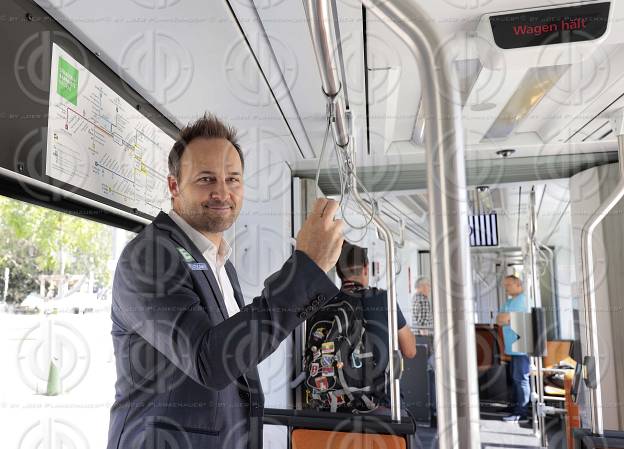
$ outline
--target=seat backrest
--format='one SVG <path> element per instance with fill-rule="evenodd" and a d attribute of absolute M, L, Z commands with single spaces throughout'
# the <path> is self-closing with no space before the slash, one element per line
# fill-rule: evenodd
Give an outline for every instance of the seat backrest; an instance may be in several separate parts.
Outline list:
<path fill-rule="evenodd" d="M 543 366 L 546 368 L 551 367 L 557 364 L 562 360 L 567 358 L 571 354 L 572 344 L 572 340 L 548 340 L 547 343 L 547 355 L 543 357 Z"/>
<path fill-rule="evenodd" d="M 494 365 L 499 363 L 500 349 L 496 328 L 493 328 L 488 325 L 477 325 L 475 329 L 476 331 L 475 335 L 476 341 L 477 365 L 480 370 L 489 369 Z"/>

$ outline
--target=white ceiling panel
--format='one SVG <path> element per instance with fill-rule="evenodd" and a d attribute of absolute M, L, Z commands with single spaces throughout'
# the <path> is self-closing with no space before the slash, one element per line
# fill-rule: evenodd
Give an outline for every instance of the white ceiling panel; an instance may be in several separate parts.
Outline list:
<path fill-rule="evenodd" d="M 290 160 L 300 156 L 291 133 L 274 101 L 270 91 L 226 2 L 213 1 L 149 0 L 111 0 L 104 2 L 93 0 L 83 0 L 71 2 L 47 2 L 39 0 L 40 4 L 91 50 L 100 54 L 101 59 L 180 127 L 206 111 L 215 113 L 243 131 L 259 129 L 273 138 L 278 135 L 289 147 L 287 153 Z"/>

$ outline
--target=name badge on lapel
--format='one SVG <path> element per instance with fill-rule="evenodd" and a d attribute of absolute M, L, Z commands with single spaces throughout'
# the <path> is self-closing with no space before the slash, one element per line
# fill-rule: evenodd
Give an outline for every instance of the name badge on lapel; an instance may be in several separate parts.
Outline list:
<path fill-rule="evenodd" d="M 177 247 L 178 252 L 180 253 L 185 261 L 186 262 L 195 262 L 195 260 L 191 254 L 185 249 L 181 247 Z"/>
<path fill-rule="evenodd" d="M 199 263 L 195 262 L 197 263 L 188 263 L 188 266 L 194 271 L 204 271 L 208 270 L 208 265 L 205 263 Z"/>

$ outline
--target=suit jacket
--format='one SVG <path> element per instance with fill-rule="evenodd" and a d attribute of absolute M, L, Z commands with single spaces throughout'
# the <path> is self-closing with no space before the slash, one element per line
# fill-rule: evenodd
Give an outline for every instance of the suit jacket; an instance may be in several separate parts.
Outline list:
<path fill-rule="evenodd" d="M 338 290 L 322 270 L 303 252 L 295 251 L 278 272 L 268 278 L 261 294 L 245 307 L 234 266 L 228 261 L 226 269 L 241 311 L 229 318 L 218 284 L 206 260 L 186 235 L 167 214 L 162 213 L 126 246 L 118 263 L 113 283 L 112 328 L 117 374 L 115 402 L 111 408 L 108 449 L 157 449 L 171 447 L 183 449 L 260 448 L 262 444 L 262 414 L 264 399 L 256 367 L 302 322 L 337 294 Z"/>

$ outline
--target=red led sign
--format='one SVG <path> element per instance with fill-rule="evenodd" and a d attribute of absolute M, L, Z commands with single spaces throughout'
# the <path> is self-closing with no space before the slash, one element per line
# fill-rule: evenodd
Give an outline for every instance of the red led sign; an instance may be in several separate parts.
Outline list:
<path fill-rule="evenodd" d="M 590 41 L 602 37 L 607 29 L 610 2 L 600 2 L 568 7 L 546 9 L 490 16 L 490 23 L 496 45 L 503 49 L 512 49 L 572 42 Z"/>

